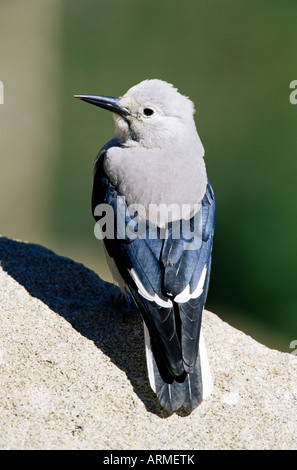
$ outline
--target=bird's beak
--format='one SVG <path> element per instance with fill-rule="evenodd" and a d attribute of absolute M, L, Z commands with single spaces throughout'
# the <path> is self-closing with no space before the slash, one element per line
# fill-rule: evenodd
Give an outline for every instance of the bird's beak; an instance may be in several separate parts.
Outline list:
<path fill-rule="evenodd" d="M 126 117 L 130 114 L 128 110 L 122 106 L 121 105 L 121 99 L 116 97 L 103 96 L 99 95 L 74 95 L 76 99 L 77 98 L 80 99 L 89 103 L 111 111 L 125 118 Z"/>

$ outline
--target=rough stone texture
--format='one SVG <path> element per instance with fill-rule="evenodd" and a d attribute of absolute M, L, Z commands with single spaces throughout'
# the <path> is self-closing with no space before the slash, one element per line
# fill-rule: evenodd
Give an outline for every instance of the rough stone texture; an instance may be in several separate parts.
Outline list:
<path fill-rule="evenodd" d="M 141 319 L 134 309 L 126 317 L 116 303 L 118 288 L 102 281 L 94 272 L 66 258 L 61 257 L 41 246 L 0 238 L 0 367 L 0 449 L 133 449 L 182 450 L 205 449 L 297 449 L 297 356 L 269 349 L 224 322 L 210 312 L 205 311 L 203 326 L 215 383 L 214 391 L 211 397 L 190 414 L 184 410 L 171 414 L 161 409 L 147 380 Z"/>

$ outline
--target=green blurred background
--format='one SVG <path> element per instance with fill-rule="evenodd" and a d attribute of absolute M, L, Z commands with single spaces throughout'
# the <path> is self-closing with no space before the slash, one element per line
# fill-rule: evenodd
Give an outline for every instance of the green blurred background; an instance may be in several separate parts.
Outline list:
<path fill-rule="evenodd" d="M 297 0 L 223 0 L 35 0 L 0 0 L 0 79 L 4 85 L 4 103 L 0 107 L 0 233 L 5 236 L 42 244 L 62 255 L 70 257 L 93 269 L 104 279 L 110 280 L 99 242 L 93 235 L 94 224 L 90 208 L 92 163 L 99 149 L 113 134 L 113 120 L 110 114 L 74 99 L 73 94 L 103 94 L 117 96 L 145 78 L 159 78 L 172 83 L 195 102 L 197 127 L 205 148 L 208 173 L 216 194 L 217 216 L 211 283 L 207 307 L 228 322 L 269 346 L 290 352 L 290 341 L 297 339 L 296 250 L 297 105 L 290 104 L 290 82 L 297 79 Z"/>

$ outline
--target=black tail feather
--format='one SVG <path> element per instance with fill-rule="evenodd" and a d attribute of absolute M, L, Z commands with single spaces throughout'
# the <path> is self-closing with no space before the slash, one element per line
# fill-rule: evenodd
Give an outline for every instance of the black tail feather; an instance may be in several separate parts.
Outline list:
<path fill-rule="evenodd" d="M 162 406 L 169 411 L 175 411 L 182 407 L 182 406 L 190 410 L 195 408 L 202 402 L 202 383 L 200 361 L 199 355 L 193 373 L 189 374 L 185 373 L 175 380 L 173 380 L 168 383 L 163 380 L 159 372 L 156 362 L 153 357 L 153 368 L 155 387 L 155 392 L 161 405 Z"/>

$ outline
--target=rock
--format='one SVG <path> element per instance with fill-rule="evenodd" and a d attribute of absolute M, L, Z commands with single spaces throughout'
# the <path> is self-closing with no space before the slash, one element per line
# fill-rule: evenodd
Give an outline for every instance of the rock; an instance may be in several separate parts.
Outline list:
<path fill-rule="evenodd" d="M 101 280 L 94 272 L 73 261 L 55 254 L 41 246 L 0 237 L 0 309 L 1 313 L 0 338 L 0 449 L 155 449 L 159 450 L 228 449 L 297 449 L 297 417 L 296 356 L 269 349 L 221 320 L 212 313 L 205 310 L 203 324 L 204 334 L 215 384 L 213 394 L 190 414 L 182 410 L 176 413 L 168 413 L 160 407 L 148 384 L 144 350 L 142 322 L 136 310 L 124 315 L 116 302 L 119 291 L 116 287 Z"/>

